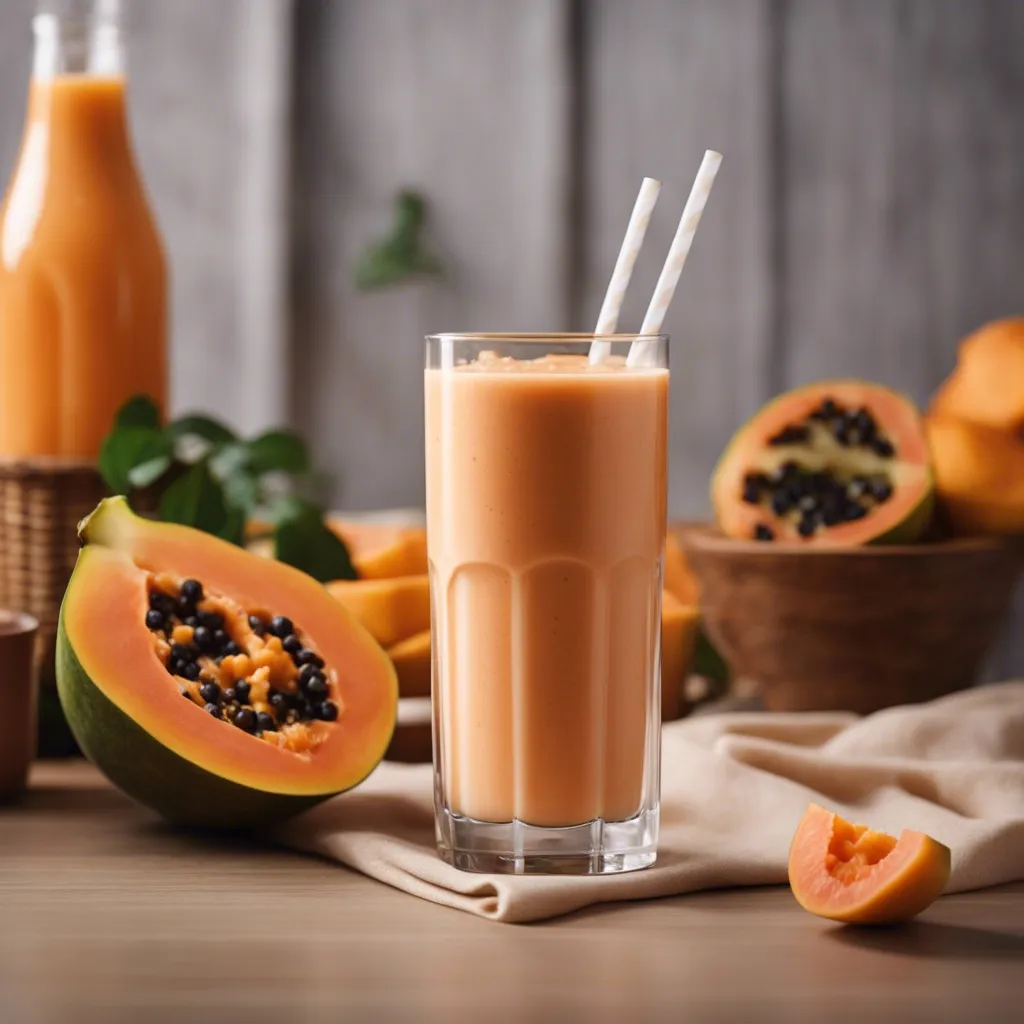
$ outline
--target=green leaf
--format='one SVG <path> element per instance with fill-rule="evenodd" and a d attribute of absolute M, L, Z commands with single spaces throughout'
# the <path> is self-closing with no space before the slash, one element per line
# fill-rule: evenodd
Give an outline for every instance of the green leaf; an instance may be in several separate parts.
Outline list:
<path fill-rule="evenodd" d="M 160 428 L 160 413 L 156 402 L 148 396 L 139 394 L 129 399 L 121 406 L 115 416 L 113 431 L 122 428 L 148 428 L 156 430 Z"/>
<path fill-rule="evenodd" d="M 202 415 L 192 414 L 180 418 L 167 425 L 165 432 L 173 441 L 189 436 L 197 437 L 217 445 L 223 445 L 237 440 L 236 434 L 230 429 L 218 421 Z"/>
<path fill-rule="evenodd" d="M 414 237 L 421 230 L 426 218 L 427 202 L 423 195 L 413 190 L 406 189 L 399 192 L 394 201 L 393 220 L 393 236 L 400 237 Z"/>
<path fill-rule="evenodd" d="M 225 525 L 217 534 L 221 538 L 240 547 L 245 545 L 245 525 L 247 517 L 244 510 L 236 507 L 229 508 Z"/>
<path fill-rule="evenodd" d="M 257 517 L 275 526 L 286 521 L 301 519 L 309 515 L 321 516 L 321 510 L 313 503 L 291 494 L 271 494 L 263 496 L 265 501 L 260 505 Z"/>
<path fill-rule="evenodd" d="M 364 291 L 387 287 L 411 278 L 430 276 L 443 276 L 443 266 L 439 258 L 426 248 L 421 237 L 426 219 L 427 205 L 423 195 L 410 191 L 402 191 L 395 198 L 391 227 L 387 236 L 369 245 L 358 262 L 355 275 L 356 287 Z"/>
<path fill-rule="evenodd" d="M 365 292 L 383 288 L 421 277 L 443 277 L 443 266 L 438 258 L 429 252 L 407 251 L 386 246 L 377 246 L 367 250 L 357 267 L 355 281 L 357 288 Z"/>
<path fill-rule="evenodd" d="M 186 473 L 169 485 L 161 497 L 159 509 L 161 520 L 191 526 L 212 534 L 218 535 L 230 529 L 232 525 L 223 490 L 211 473 L 207 461 L 203 460 L 191 467 Z"/>
<path fill-rule="evenodd" d="M 152 440 L 139 454 L 135 463 L 128 473 L 128 479 L 132 488 L 141 489 L 151 486 L 170 469 L 173 462 L 173 445 L 163 432 L 153 435 Z"/>
<path fill-rule="evenodd" d="M 143 489 L 152 485 L 169 469 L 173 461 L 171 455 L 160 455 L 141 462 L 133 467 L 128 474 L 129 483 L 133 489 Z"/>
<path fill-rule="evenodd" d="M 250 471 L 258 475 L 269 472 L 280 471 L 297 474 L 306 472 L 309 468 L 310 462 L 308 449 L 304 440 L 294 432 L 285 430 L 273 430 L 260 435 L 247 444 Z"/>
<path fill-rule="evenodd" d="M 244 518 L 251 516 L 258 507 L 260 502 L 260 489 L 256 479 L 244 472 L 235 472 L 225 478 L 222 484 L 226 502 L 231 509 L 240 511 Z"/>
<path fill-rule="evenodd" d="M 701 675 L 723 686 L 728 685 L 731 675 L 730 669 L 720 653 L 707 636 L 703 628 L 698 631 L 697 641 L 693 664 L 693 670 L 695 674 Z"/>
<path fill-rule="evenodd" d="M 236 474 L 247 472 L 250 459 L 250 455 L 248 443 L 243 441 L 238 441 L 225 444 L 214 451 L 210 457 L 211 470 L 218 479 L 226 480 Z"/>
<path fill-rule="evenodd" d="M 152 427 L 135 427 L 125 426 L 115 428 L 105 439 L 101 447 L 98 460 L 99 470 L 110 490 L 116 494 L 126 494 L 132 489 L 131 470 L 148 457 L 147 453 L 153 451 L 153 446 L 159 442 L 160 433 Z"/>
<path fill-rule="evenodd" d="M 339 579 L 357 579 L 357 574 L 353 566 L 346 545 L 326 524 L 320 511 L 313 506 L 303 503 L 296 516 L 279 521 L 275 530 L 275 546 L 278 559 L 307 573 L 322 583 Z"/>

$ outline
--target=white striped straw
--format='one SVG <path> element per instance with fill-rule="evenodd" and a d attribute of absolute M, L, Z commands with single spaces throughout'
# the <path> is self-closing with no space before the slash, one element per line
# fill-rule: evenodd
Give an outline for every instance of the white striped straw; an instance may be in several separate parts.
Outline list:
<path fill-rule="evenodd" d="M 595 330 L 595 335 L 609 335 L 615 333 L 622 305 L 661 187 L 661 182 L 646 176 L 642 182 L 604 299 Z M 604 341 L 594 341 L 591 345 L 589 359 L 590 364 L 602 363 L 611 353 L 611 344 Z"/>
<path fill-rule="evenodd" d="M 641 337 L 659 334 L 676 288 L 722 159 L 721 153 L 708 150 L 704 156 L 685 206 L 674 238 L 640 330 Z M 635 340 L 631 346 L 627 359 L 627 366 L 643 366 L 653 352 L 650 342 Z"/>

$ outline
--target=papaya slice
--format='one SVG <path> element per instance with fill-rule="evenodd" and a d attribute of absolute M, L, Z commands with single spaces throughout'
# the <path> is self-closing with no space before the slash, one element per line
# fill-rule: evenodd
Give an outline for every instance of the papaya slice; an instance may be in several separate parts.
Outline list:
<path fill-rule="evenodd" d="M 816 915 L 841 922 L 880 924 L 907 921 L 934 903 L 948 882 L 951 860 L 950 849 L 923 833 L 904 830 L 899 839 L 849 822 L 816 804 L 810 805 L 798 827 L 790 848 L 788 869 L 791 888 L 801 907 Z"/>
<path fill-rule="evenodd" d="M 388 648 L 430 627 L 430 607 L 429 584 L 427 574 L 394 578 L 347 581 L 334 581 L 327 584 L 328 592 L 351 612 L 379 643 L 383 647 Z"/>
<path fill-rule="evenodd" d="M 691 605 L 686 605 L 667 589 L 662 592 L 661 646 L 662 718 L 665 722 L 681 717 L 683 705 L 684 685 L 696 647 L 700 618 L 698 609 Z"/>
<path fill-rule="evenodd" d="M 1024 534 L 1024 441 L 1005 431 L 979 423 L 931 414 L 926 423 L 928 441 L 933 459 L 937 493 L 953 531 L 959 534 Z"/>
<path fill-rule="evenodd" d="M 361 579 L 381 579 L 406 576 L 425 575 L 427 571 L 426 530 L 420 527 L 396 527 L 374 524 L 351 523 L 333 517 L 328 524 L 345 542 L 349 550 L 353 565 Z"/>
<path fill-rule="evenodd" d="M 677 537 L 670 533 L 666 537 L 664 564 L 664 588 L 685 605 L 695 606 L 699 604 L 699 585 L 687 562 L 682 546 Z"/>
<path fill-rule="evenodd" d="M 985 324 L 962 340 L 959 349 L 957 367 L 936 393 L 929 411 L 943 418 L 959 418 L 1012 433 L 1024 429 L 1024 318 L 1007 318 Z"/>
<path fill-rule="evenodd" d="M 872 543 L 909 543 L 919 538 L 929 525 L 934 502 L 930 462 L 921 415 L 908 398 L 888 388 L 855 380 L 829 380 L 797 389 L 770 402 L 734 436 L 721 459 L 712 480 L 711 495 L 719 528 L 729 537 L 767 541 L 790 541 L 812 546 L 851 546 Z"/>
<path fill-rule="evenodd" d="M 207 534 L 183 526 L 152 522 L 135 516 L 121 497 L 104 500 L 78 528 L 83 546 L 62 604 L 57 641 L 57 686 L 69 724 L 83 750 L 119 788 L 175 822 L 206 827 L 242 829 L 286 817 L 361 782 L 383 757 L 395 725 L 398 685 L 390 660 L 368 632 L 312 578 L 289 566 L 261 558 Z"/>
<path fill-rule="evenodd" d="M 430 630 L 426 629 L 390 647 L 387 652 L 393 663 L 397 674 L 400 694 L 402 698 L 429 697 L 431 692 L 431 639 Z"/>

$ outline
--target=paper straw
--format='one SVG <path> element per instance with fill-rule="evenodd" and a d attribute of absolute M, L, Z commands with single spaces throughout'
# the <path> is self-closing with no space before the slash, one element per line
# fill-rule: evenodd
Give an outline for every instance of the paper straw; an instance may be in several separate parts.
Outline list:
<path fill-rule="evenodd" d="M 609 335 L 615 333 L 624 297 L 648 227 L 652 213 L 661 189 L 661 182 L 646 176 L 642 182 L 604 299 L 595 330 L 595 335 Z M 592 365 L 606 360 L 611 352 L 610 342 L 594 341 L 591 345 L 589 359 Z"/>
<path fill-rule="evenodd" d="M 674 238 L 640 330 L 641 337 L 659 334 L 676 288 L 722 159 L 721 153 L 708 150 L 704 156 L 685 206 Z M 632 343 L 627 359 L 627 366 L 643 366 L 652 350 L 652 344 L 639 339 Z"/>

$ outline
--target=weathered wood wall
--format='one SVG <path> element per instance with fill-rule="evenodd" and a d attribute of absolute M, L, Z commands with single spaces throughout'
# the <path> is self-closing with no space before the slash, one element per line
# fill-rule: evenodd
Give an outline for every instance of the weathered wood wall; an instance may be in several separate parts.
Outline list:
<path fill-rule="evenodd" d="M 590 328 L 640 176 L 648 172 L 667 182 L 623 323 L 637 323 L 703 148 L 720 148 L 726 160 L 667 326 L 674 338 L 670 505 L 677 516 L 705 513 L 707 476 L 732 429 L 778 389 L 825 375 L 858 374 L 888 382 L 924 400 L 948 369 L 958 336 L 983 319 L 1024 310 L 1024 4 L 1013 0 L 227 0 L 135 0 L 131 34 L 133 118 L 141 161 L 164 227 L 174 267 L 174 405 L 207 406 L 248 428 L 286 418 L 310 434 L 322 465 L 336 476 L 335 500 L 351 509 L 418 504 L 422 501 L 421 336 L 431 330 Z M 358 253 L 387 225 L 393 193 L 405 184 L 420 188 L 432 202 L 432 239 L 452 271 L 448 281 L 365 296 L 351 284 Z M 21 126 L 30 0 L 4 0 L 0 16 L 0 167 L 10 167 Z M 992 672 L 1024 671 L 1024 603 Z"/>

